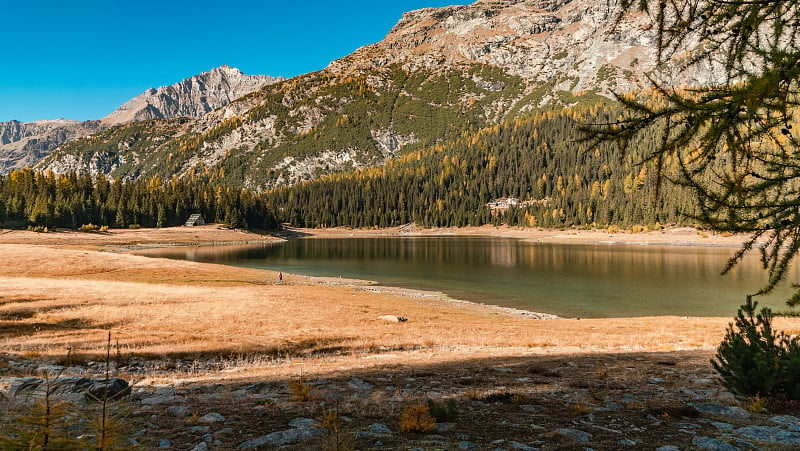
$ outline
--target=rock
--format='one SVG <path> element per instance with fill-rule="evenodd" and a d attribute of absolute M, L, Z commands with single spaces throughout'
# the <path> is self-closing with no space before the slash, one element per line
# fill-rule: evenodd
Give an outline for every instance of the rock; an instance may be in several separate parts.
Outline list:
<path fill-rule="evenodd" d="M 697 436 L 692 439 L 692 444 L 697 447 L 704 450 L 719 451 L 739 451 L 739 448 L 710 437 L 703 437 Z"/>
<path fill-rule="evenodd" d="M 512 450 L 525 451 L 539 451 L 539 449 L 514 441 L 510 441 L 508 444 L 508 448 Z"/>
<path fill-rule="evenodd" d="M 661 378 L 655 377 L 650 377 L 647 381 L 651 384 L 660 384 L 664 382 L 665 381 Z"/>
<path fill-rule="evenodd" d="M 568 428 L 564 428 L 554 431 L 558 434 L 569 438 L 576 441 L 583 443 L 587 443 L 592 440 L 592 434 L 587 432 L 575 429 Z"/>
<path fill-rule="evenodd" d="M 445 422 L 443 423 L 436 423 L 433 429 L 437 432 L 445 432 L 450 430 L 454 428 L 456 424 L 452 423 Z"/>
<path fill-rule="evenodd" d="M 189 429 L 194 433 L 201 433 L 205 434 L 205 433 L 209 432 L 210 428 L 209 426 L 204 425 L 200 425 L 198 426 L 194 426 Z"/>
<path fill-rule="evenodd" d="M 616 402 L 609 396 L 607 396 L 604 401 L 605 401 L 605 406 L 604 408 L 608 410 L 615 410 L 623 408 L 624 407 L 620 404 Z"/>
<path fill-rule="evenodd" d="M 167 438 L 163 439 L 162 438 L 159 442 L 159 448 L 170 448 L 171 446 L 171 441 Z"/>
<path fill-rule="evenodd" d="M 181 402 L 185 399 L 183 396 L 179 396 L 166 394 L 158 394 L 153 396 L 142 399 L 141 403 L 145 405 L 154 406 L 162 405 L 177 404 Z"/>
<path fill-rule="evenodd" d="M 763 442 L 784 445 L 800 446 L 800 432 L 787 431 L 778 427 L 758 426 L 746 426 L 736 430 L 735 433 L 746 438 Z"/>
<path fill-rule="evenodd" d="M 382 315 L 377 318 L 385 321 L 398 323 L 407 321 L 407 318 L 405 317 L 393 315 Z"/>
<path fill-rule="evenodd" d="M 212 424 L 213 423 L 220 423 L 225 421 L 225 417 L 217 412 L 211 412 L 199 418 L 198 421 L 202 423 Z"/>
<path fill-rule="evenodd" d="M 373 389 L 375 387 L 369 383 L 357 378 L 353 378 L 352 380 L 348 382 L 348 387 L 355 390 L 364 391 L 368 391 Z"/>
<path fill-rule="evenodd" d="M 94 379 L 82 377 L 60 377 L 48 380 L 32 377 L 14 379 L 9 388 L 9 397 L 24 402 L 29 402 L 44 398 L 47 391 L 52 398 L 80 402 L 104 399 L 107 393 L 109 399 L 116 399 L 130 394 L 130 387 L 127 381 L 119 378 L 110 378 L 106 387 L 106 379 Z"/>
<path fill-rule="evenodd" d="M 462 441 L 458 443 L 457 449 L 464 450 L 470 450 L 468 451 L 478 450 L 479 448 L 477 445 L 471 442 L 467 441 Z"/>
<path fill-rule="evenodd" d="M 179 395 L 180 393 L 178 390 L 172 387 L 166 386 L 168 387 L 160 387 L 153 392 L 154 397 L 155 396 L 160 395 Z"/>
<path fill-rule="evenodd" d="M 374 434 L 392 434 L 391 430 L 387 425 L 379 423 L 374 423 L 369 426 L 369 431 Z"/>
<path fill-rule="evenodd" d="M 729 435 L 725 435 L 725 439 L 733 442 L 737 446 L 742 449 L 748 449 L 756 451 L 761 451 L 761 448 L 760 448 L 745 440 L 738 437 L 736 437 Z"/>
<path fill-rule="evenodd" d="M 287 430 L 280 431 L 258 437 L 240 444 L 236 449 L 255 449 L 261 447 L 275 447 L 297 443 L 303 441 L 324 437 L 327 433 L 327 429 L 317 428 L 295 428 Z"/>
<path fill-rule="evenodd" d="M 193 451 L 207 451 L 209 450 L 208 445 L 205 441 L 199 443 L 190 450 Z"/>
<path fill-rule="evenodd" d="M 724 422 L 720 422 L 711 420 L 704 419 L 700 419 L 699 421 L 710 425 L 721 431 L 731 431 L 735 428 L 732 424 Z"/>
<path fill-rule="evenodd" d="M 637 444 L 637 442 L 629 439 L 620 439 L 618 443 L 619 445 L 626 446 L 636 446 Z"/>
<path fill-rule="evenodd" d="M 188 416 L 192 413 L 189 408 L 185 406 L 171 406 L 166 409 L 166 412 L 172 416 L 179 417 L 184 417 Z"/>
<path fill-rule="evenodd" d="M 275 383 L 257 382 L 259 383 L 254 383 L 243 386 L 240 390 L 241 390 L 256 394 L 265 394 L 275 389 Z"/>
<path fill-rule="evenodd" d="M 744 409 L 734 406 L 723 406 L 719 404 L 688 404 L 701 412 L 713 414 L 736 420 L 746 420 L 750 418 L 750 413 Z"/>
<path fill-rule="evenodd" d="M 387 438 L 390 436 L 383 434 L 376 434 L 366 431 L 357 431 L 355 435 L 356 439 L 376 439 Z"/>
<path fill-rule="evenodd" d="M 290 427 L 297 428 L 311 428 L 319 426 L 320 422 L 316 420 L 307 418 L 298 417 L 291 420 L 288 424 Z"/>
<path fill-rule="evenodd" d="M 778 424 L 791 431 L 800 432 L 800 419 L 794 416 L 788 415 L 780 415 L 780 416 L 771 417 L 770 421 Z"/>
<path fill-rule="evenodd" d="M 679 451 L 681 450 L 677 447 L 672 445 L 667 445 L 665 446 L 657 447 L 655 451 Z"/>

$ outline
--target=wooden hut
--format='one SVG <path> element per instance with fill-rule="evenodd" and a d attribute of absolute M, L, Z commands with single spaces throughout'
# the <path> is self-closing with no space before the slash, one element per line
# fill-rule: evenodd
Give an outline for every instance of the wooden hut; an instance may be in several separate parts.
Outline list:
<path fill-rule="evenodd" d="M 192 214 L 187 220 L 184 225 L 189 227 L 205 225 L 205 221 L 203 215 L 198 213 L 194 214 Z"/>

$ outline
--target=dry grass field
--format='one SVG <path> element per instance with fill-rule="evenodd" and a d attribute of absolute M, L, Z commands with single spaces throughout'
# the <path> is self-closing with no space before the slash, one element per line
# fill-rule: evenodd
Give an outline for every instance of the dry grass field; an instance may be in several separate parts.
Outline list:
<path fill-rule="evenodd" d="M 410 293 L 400 290 L 370 289 L 368 285 L 286 275 L 283 284 L 277 284 L 277 274 L 265 271 L 142 257 L 107 250 L 125 246 L 191 242 L 196 244 L 269 239 L 261 236 L 210 228 L 111 232 L 105 235 L 80 233 L 36 234 L 29 232 L 13 232 L 0 235 L 0 259 L 6 263 L 0 268 L 0 341 L 4 351 L 45 355 L 102 354 L 108 329 L 124 352 L 145 355 L 264 355 L 303 356 L 428 349 L 435 350 L 436 360 L 459 359 L 482 351 L 496 356 L 510 353 L 557 354 L 573 352 L 606 352 L 712 350 L 721 338 L 728 319 L 665 317 L 614 319 L 580 319 L 536 320 L 521 318 L 496 308 L 451 301 L 440 295 Z M 407 317 L 408 322 L 394 323 L 379 319 L 383 314 Z"/>

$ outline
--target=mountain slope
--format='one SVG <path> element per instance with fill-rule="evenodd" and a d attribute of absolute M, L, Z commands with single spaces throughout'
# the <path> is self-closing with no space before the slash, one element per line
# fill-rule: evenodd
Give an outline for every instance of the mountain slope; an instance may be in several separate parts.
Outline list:
<path fill-rule="evenodd" d="M 478 226 L 491 223 L 534 227 L 592 227 L 645 225 L 659 229 L 659 223 L 695 224 L 686 214 L 696 211 L 692 196 L 687 196 L 684 188 L 671 184 L 659 184 L 653 163 L 639 165 L 659 139 L 655 132 L 624 150 L 608 142 L 592 148 L 580 143 L 582 135 L 573 122 L 591 123 L 608 120 L 621 114 L 621 106 L 592 104 L 542 111 L 468 134 L 447 144 L 425 148 L 391 160 L 381 167 L 332 175 L 308 182 L 273 190 L 266 194 L 269 204 L 274 206 L 281 221 L 300 227 L 395 227 L 410 223 L 428 227 Z M 674 162 L 665 166 L 667 177 L 678 173 Z"/>
<path fill-rule="evenodd" d="M 398 67 L 382 68 L 371 73 L 373 85 L 366 76 L 336 76 L 326 71 L 309 74 L 269 86 L 195 121 L 188 121 L 176 127 L 173 121 L 151 121 L 146 128 L 135 123 L 116 127 L 64 146 L 55 154 L 42 162 L 42 167 L 59 172 L 101 172 L 125 178 L 156 175 L 164 177 L 200 170 L 233 185 L 254 189 L 296 182 L 331 172 L 380 164 L 407 146 L 418 147 L 457 137 L 464 130 L 482 126 L 497 119 L 501 111 L 521 95 L 526 85 L 517 77 L 508 77 L 489 67 L 477 66 L 463 69 L 409 73 Z M 474 81 L 475 77 L 505 89 L 483 89 Z"/>
<path fill-rule="evenodd" d="M 599 4 L 589 0 L 480 0 L 471 5 L 419 10 L 407 13 L 382 41 L 362 48 L 321 71 L 270 85 L 178 128 L 165 121 L 146 130 L 102 132 L 91 140 L 66 145 L 39 167 L 57 171 L 102 172 L 125 178 L 156 175 L 167 177 L 201 171 L 226 184 L 257 190 L 291 184 L 339 171 L 382 164 L 390 157 L 422 147 L 449 141 L 467 131 L 502 122 L 545 105 L 571 105 L 601 100 L 612 92 L 645 87 L 646 74 L 655 68 L 655 36 L 645 17 L 633 14 L 616 24 L 616 1 Z M 713 84 L 718 72 L 710 69 L 663 74 L 665 81 L 676 84 Z M 669 68 L 681 68 L 679 58 Z"/>

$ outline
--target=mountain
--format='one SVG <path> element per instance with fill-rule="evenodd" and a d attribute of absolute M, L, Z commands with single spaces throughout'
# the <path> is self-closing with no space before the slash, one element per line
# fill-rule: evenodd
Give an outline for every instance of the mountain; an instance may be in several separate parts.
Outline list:
<path fill-rule="evenodd" d="M 283 77 L 273 77 L 266 75 L 245 75 L 238 69 L 225 65 L 183 80 L 170 86 L 151 88 L 127 102 L 101 120 L 104 125 L 116 125 L 133 121 L 182 117 L 199 117 L 236 99 L 259 89 L 266 85 L 280 81 Z"/>
<path fill-rule="evenodd" d="M 430 146 L 441 145 L 476 130 L 522 116 L 540 108 L 604 102 L 615 92 L 648 87 L 645 75 L 655 70 L 655 32 L 644 14 L 629 14 L 617 22 L 617 3 L 588 0 L 480 0 L 470 5 L 423 9 L 407 13 L 382 41 L 368 45 L 316 72 L 274 83 L 192 121 L 156 120 L 145 126 L 135 123 L 114 128 L 63 146 L 38 166 L 56 171 L 100 172 L 125 178 L 183 176 L 202 172 L 222 184 L 258 190 L 294 184 L 336 172 L 381 165 L 394 156 Z M 712 84 L 721 79 L 718 68 L 684 69 L 679 53 L 660 78 L 670 84 Z"/>
<path fill-rule="evenodd" d="M 28 122 L 9 121 L 0 123 L 0 174 L 16 168 L 32 166 L 59 146 L 81 137 L 101 131 L 115 125 L 145 120 L 185 117 L 198 118 L 212 110 L 226 105 L 236 99 L 283 79 L 264 75 L 246 75 L 236 68 L 221 66 L 169 86 L 150 89 L 130 100 L 103 119 L 83 122 L 63 119 Z"/>
<path fill-rule="evenodd" d="M 406 13 L 382 41 L 362 48 L 350 55 L 331 64 L 332 71 L 343 72 L 400 64 L 412 71 L 479 64 L 500 68 L 506 74 L 520 77 L 548 88 L 544 94 L 523 107 L 527 108 L 558 100 L 561 92 L 575 93 L 593 91 L 606 95 L 650 87 L 643 75 L 656 69 L 656 52 L 657 42 L 651 20 L 645 13 L 628 13 L 617 23 L 619 1 L 563 0 L 478 0 L 474 4 L 422 9 Z M 675 85 L 713 84 L 724 81 L 722 68 L 701 67 L 687 68 L 680 62 L 681 55 L 676 55 L 674 66 L 662 74 L 664 83 Z"/>
<path fill-rule="evenodd" d="M 88 121 L 84 122 L 61 119 L 55 120 L 43 120 L 25 123 L 17 121 L 0 122 L 0 175 L 13 169 L 33 165 L 60 145 L 75 139 L 98 131 L 102 129 L 98 121 Z"/>

